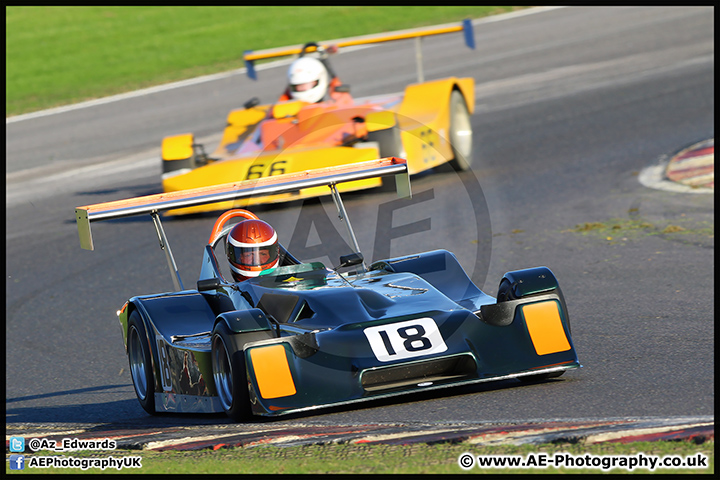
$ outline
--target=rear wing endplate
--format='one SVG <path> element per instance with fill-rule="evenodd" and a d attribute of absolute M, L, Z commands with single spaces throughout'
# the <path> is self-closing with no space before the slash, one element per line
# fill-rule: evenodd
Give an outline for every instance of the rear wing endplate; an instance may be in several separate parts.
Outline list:
<path fill-rule="evenodd" d="M 466 46 L 471 49 L 475 49 L 475 43 L 473 27 L 470 19 L 466 19 L 459 25 L 444 27 L 437 27 L 399 31 L 391 33 L 368 35 L 354 38 L 354 39 L 329 42 L 319 46 L 320 50 L 329 47 L 334 47 L 338 49 L 344 47 L 381 43 L 398 40 L 416 38 L 416 54 L 419 82 L 423 82 L 422 65 L 422 55 L 420 43 L 423 37 L 458 32 L 462 31 L 464 36 Z M 246 50 L 243 58 L 245 63 L 247 75 L 253 80 L 257 79 L 254 62 L 260 60 L 301 54 L 304 46 L 295 46 L 293 47 L 285 47 L 256 51 Z M 308 46 L 305 51 L 310 52 L 316 51 L 318 47 Z"/>
<path fill-rule="evenodd" d="M 93 222 L 145 214 L 151 214 L 155 220 L 159 212 L 180 208 L 237 200 L 252 197 L 272 195 L 325 185 L 329 186 L 334 199 L 339 202 L 335 184 L 358 180 L 391 175 L 395 175 L 397 193 L 399 197 L 411 197 L 410 184 L 406 160 L 394 157 L 388 158 L 273 176 L 213 186 L 152 195 L 77 207 L 75 213 L 81 247 L 88 250 L 94 249 L 91 227 Z"/>

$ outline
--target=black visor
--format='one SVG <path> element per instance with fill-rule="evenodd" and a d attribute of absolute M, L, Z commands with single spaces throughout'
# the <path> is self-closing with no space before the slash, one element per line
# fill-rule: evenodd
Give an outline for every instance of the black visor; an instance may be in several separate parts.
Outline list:
<path fill-rule="evenodd" d="M 308 91 L 315 87 L 319 84 L 319 80 L 316 80 L 312 82 L 305 82 L 301 84 L 293 85 L 291 83 L 290 87 L 291 91 L 295 92 L 300 91 Z M 306 87 L 301 90 L 298 90 L 298 87 Z M 312 84 L 308 88 L 307 84 Z"/>
<path fill-rule="evenodd" d="M 226 251 L 229 261 L 236 265 L 252 267 L 268 265 L 274 262 L 278 257 L 278 243 L 270 245 L 249 247 L 237 247 L 228 242 L 226 244 Z"/>

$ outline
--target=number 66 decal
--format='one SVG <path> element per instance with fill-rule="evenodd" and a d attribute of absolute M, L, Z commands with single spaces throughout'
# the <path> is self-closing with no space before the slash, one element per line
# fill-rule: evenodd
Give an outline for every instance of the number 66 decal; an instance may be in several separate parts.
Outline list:
<path fill-rule="evenodd" d="M 382 362 L 398 360 L 420 356 L 441 353 L 448 349 L 433 318 L 421 318 L 402 322 L 366 328 L 364 332 L 377 359 Z"/>

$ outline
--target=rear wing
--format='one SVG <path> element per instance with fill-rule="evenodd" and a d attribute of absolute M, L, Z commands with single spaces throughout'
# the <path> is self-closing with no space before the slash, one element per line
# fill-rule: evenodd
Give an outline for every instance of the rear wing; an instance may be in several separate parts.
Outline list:
<path fill-rule="evenodd" d="M 382 34 L 367 35 L 347 40 L 339 40 L 322 44 L 317 47 L 311 46 L 296 46 L 276 48 L 257 51 L 247 50 L 244 54 L 244 60 L 247 74 L 251 79 L 256 80 L 255 61 L 286 56 L 297 55 L 304 51 L 311 52 L 318 50 L 332 49 L 332 51 L 345 47 L 381 43 L 398 40 L 416 38 L 416 53 L 418 76 L 418 81 L 423 82 L 422 63 L 422 55 L 420 43 L 423 37 L 463 31 L 466 46 L 471 49 L 475 49 L 474 33 L 471 19 L 465 19 L 460 25 L 414 29 Z"/>
<path fill-rule="evenodd" d="M 381 159 L 280 175 L 213 186 L 152 195 L 77 207 L 75 211 L 81 247 L 90 250 L 94 250 L 91 228 L 91 223 L 143 214 L 151 214 L 173 209 L 242 199 L 254 196 L 264 196 L 295 191 L 306 188 L 327 185 L 333 191 L 336 184 L 357 180 L 392 175 L 396 175 L 396 189 L 399 197 L 411 196 L 410 185 L 406 160 L 394 157 Z"/>
<path fill-rule="evenodd" d="M 411 196 L 409 176 L 406 160 L 394 157 L 286 174 L 213 186 L 152 195 L 77 207 L 75 213 L 81 247 L 88 250 L 94 249 L 91 227 L 91 223 L 99 221 L 145 214 L 151 214 L 161 247 L 165 253 L 176 290 L 183 290 L 182 282 L 173 256 L 160 221 L 159 212 L 180 208 L 242 199 L 254 196 L 264 196 L 290 192 L 325 185 L 329 187 L 340 218 L 346 225 L 355 252 L 360 253 L 359 247 L 338 191 L 336 184 L 357 180 L 394 175 L 397 194 L 402 198 Z"/>

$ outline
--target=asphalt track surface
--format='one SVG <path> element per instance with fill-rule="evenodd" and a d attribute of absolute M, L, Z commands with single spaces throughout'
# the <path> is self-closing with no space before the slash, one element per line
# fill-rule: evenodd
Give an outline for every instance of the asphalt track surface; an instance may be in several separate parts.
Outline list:
<path fill-rule="evenodd" d="M 477 50 L 466 50 L 459 35 L 425 39 L 423 49 L 426 80 L 448 76 L 473 76 L 476 84 L 473 173 L 459 177 L 445 169 L 412 179 L 415 202 L 395 210 L 392 226 L 419 225 L 419 231 L 376 243 L 378 208 L 392 198 L 372 191 L 346 197 L 346 206 L 367 258 L 389 251 L 392 256 L 438 248 L 452 250 L 480 288 L 493 296 L 504 272 L 539 265 L 549 266 L 560 281 L 569 309 L 574 343 L 583 367 L 552 381 L 526 385 L 514 380 L 375 401 L 276 420 L 273 425 L 463 424 L 616 418 L 714 417 L 714 196 L 649 189 L 638 182 L 639 171 L 714 135 L 714 28 L 712 7 L 675 8 L 560 8 L 475 25 Z M 199 137 L 217 138 L 228 111 L 254 95 L 271 102 L 284 87 L 285 65 L 260 70 L 257 83 L 238 74 L 88 107 L 6 123 L 6 426 L 38 424 L 173 427 L 229 424 L 225 415 L 146 415 L 135 398 L 115 312 L 131 296 L 170 290 L 173 286 L 150 219 L 141 218 L 94 225 L 96 251 L 80 250 L 73 207 L 160 192 L 159 146 L 162 136 L 192 131 Z M 356 96 L 398 92 L 416 79 L 414 42 L 406 41 L 335 55 L 332 64 Z M 339 231 L 331 201 L 262 208 L 257 212 L 277 228 L 282 243 L 306 257 L 332 264 L 347 250 L 324 225 L 329 217 Z M 215 215 L 165 221 L 165 227 L 186 285 L 192 285 Z"/>

